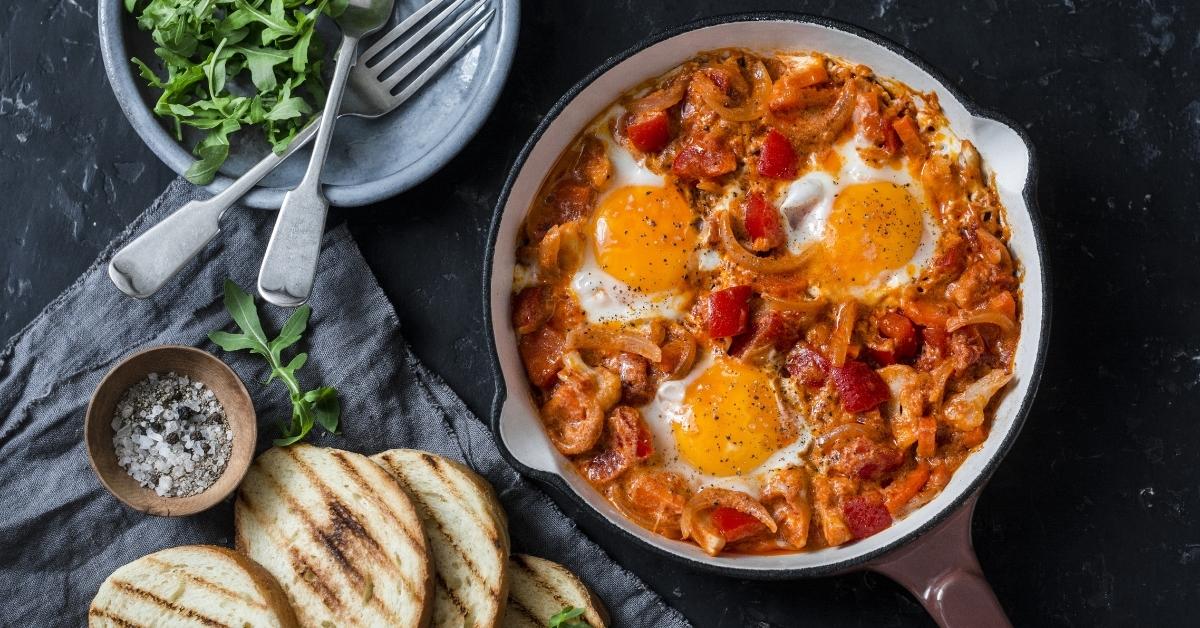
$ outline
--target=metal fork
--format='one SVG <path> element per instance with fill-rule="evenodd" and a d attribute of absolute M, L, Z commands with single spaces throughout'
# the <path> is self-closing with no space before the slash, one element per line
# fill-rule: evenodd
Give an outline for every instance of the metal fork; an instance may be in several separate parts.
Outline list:
<path fill-rule="evenodd" d="M 349 78 L 349 85 L 338 116 L 377 118 L 394 110 L 417 92 L 484 31 L 495 13 L 488 0 L 474 0 L 464 11 L 457 11 L 470 0 L 431 0 L 387 32 L 358 56 Z M 189 202 L 120 249 L 109 263 L 109 277 L 121 291 L 136 298 L 147 298 L 156 292 L 219 233 L 220 219 L 228 209 L 289 156 L 315 138 L 318 118 L 303 129 L 281 154 L 270 153 L 226 188 L 211 198 Z M 386 73 L 410 51 L 409 60 L 392 73 Z M 387 48 L 402 38 L 401 43 L 392 51 Z M 398 92 L 391 92 L 411 77 Z"/>

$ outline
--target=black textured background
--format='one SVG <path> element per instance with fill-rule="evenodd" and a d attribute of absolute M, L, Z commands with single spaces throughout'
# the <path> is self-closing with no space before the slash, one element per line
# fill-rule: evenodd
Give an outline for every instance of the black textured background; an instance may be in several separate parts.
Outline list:
<path fill-rule="evenodd" d="M 664 28 L 707 16 L 752 9 L 796 10 L 825 15 L 869 28 L 906 45 L 958 84 L 974 101 L 1022 123 L 1035 142 L 1040 162 L 1040 199 L 1055 278 L 1053 334 L 1046 376 L 1027 427 L 979 502 L 974 531 L 980 561 L 1016 625 L 1194 625 L 1200 590 L 1200 255 L 1200 76 L 1200 5 L 1137 1 L 823 2 L 575 2 L 527 0 L 515 67 L 495 112 L 476 139 L 438 175 L 412 191 L 372 207 L 336 213 L 349 224 L 398 311 L 416 352 L 482 414 L 492 394 L 481 329 L 480 260 L 492 206 L 507 169 L 539 118 L 567 88 L 607 57 Z M 106 83 L 95 38 L 94 0 L 0 1 L 0 339 L 16 332 L 87 266 L 102 246 L 138 214 L 174 176 L 140 142 L 123 118 Z M 583 527 L 700 626 L 900 626 L 932 624 L 917 603 L 891 581 L 867 573 L 815 580 L 762 583 L 702 575 L 612 543 L 596 522 L 581 514 Z"/>

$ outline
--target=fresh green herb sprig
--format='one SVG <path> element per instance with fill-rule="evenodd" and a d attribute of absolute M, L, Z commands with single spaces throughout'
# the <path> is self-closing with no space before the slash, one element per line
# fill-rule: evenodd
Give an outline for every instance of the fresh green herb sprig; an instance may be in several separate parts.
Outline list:
<path fill-rule="evenodd" d="M 340 416 L 340 403 L 335 388 L 321 387 L 303 392 L 295 374 L 307 361 L 307 353 L 297 353 L 288 363 L 283 362 L 282 352 L 298 342 L 306 329 L 311 310 L 308 305 L 301 306 L 289 317 L 275 339 L 269 340 L 262 327 L 254 299 L 231 280 L 226 280 L 224 287 L 224 303 L 241 333 L 232 333 L 219 330 L 208 333 L 209 339 L 226 351 L 247 350 L 265 359 L 272 369 L 263 384 L 268 384 L 278 377 L 288 388 L 292 404 L 291 424 L 280 424 L 281 436 L 273 442 L 280 447 L 296 443 L 307 435 L 315 423 L 331 433 L 336 433 Z"/>
<path fill-rule="evenodd" d="M 183 140 L 182 126 L 191 126 L 205 133 L 194 149 L 197 158 L 184 175 L 195 184 L 208 184 L 230 153 L 230 136 L 247 127 L 260 127 L 276 153 L 281 153 L 313 115 L 314 103 L 324 102 L 325 90 L 321 76 L 322 60 L 325 50 L 319 37 L 314 37 L 317 20 L 322 15 L 339 16 L 348 0 L 124 0 L 125 8 L 136 17 L 139 29 L 149 32 L 156 47 L 154 51 L 166 71 L 165 79 L 136 57 L 131 60 L 150 87 L 163 90 L 153 109 L 156 114 L 172 120 L 177 139 Z"/>
<path fill-rule="evenodd" d="M 585 609 L 576 607 L 565 607 L 559 612 L 552 616 L 549 620 L 548 628 L 592 628 L 586 620 L 578 619 L 585 613 Z"/>

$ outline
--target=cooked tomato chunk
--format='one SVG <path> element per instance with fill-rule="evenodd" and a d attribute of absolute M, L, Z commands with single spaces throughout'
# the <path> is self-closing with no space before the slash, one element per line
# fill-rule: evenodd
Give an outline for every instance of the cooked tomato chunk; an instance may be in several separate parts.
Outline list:
<path fill-rule="evenodd" d="M 841 398 L 842 407 L 848 412 L 858 413 L 868 411 L 878 406 L 889 398 L 889 390 L 883 379 L 863 361 L 849 360 L 841 367 L 833 367 L 831 376 Z"/>
<path fill-rule="evenodd" d="M 740 356 L 769 347 L 773 347 L 781 351 L 786 349 L 797 340 L 799 333 L 797 325 L 784 313 L 767 306 L 757 308 L 752 314 L 748 331 L 736 337 L 730 346 L 729 351 L 731 355 Z"/>
<path fill-rule="evenodd" d="M 753 535 L 766 529 L 764 525 L 755 517 L 730 507 L 717 507 L 711 514 L 712 519 L 718 530 L 729 544 Z"/>
<path fill-rule="evenodd" d="M 784 230 L 780 212 L 757 191 L 749 195 L 744 205 L 744 224 L 748 235 L 757 250 L 769 250 L 783 244 L 786 240 L 786 234 Z"/>
<path fill-rule="evenodd" d="M 843 517 L 854 539 L 861 539 L 875 534 L 889 527 L 892 523 L 892 518 L 886 506 L 878 496 L 855 496 L 847 499 L 842 506 Z"/>
<path fill-rule="evenodd" d="M 708 297 L 705 315 L 705 320 L 708 333 L 712 338 L 721 338 L 734 336 L 741 333 L 746 329 L 749 318 L 749 301 L 752 295 L 752 288 L 748 286 L 735 286 L 711 293 Z"/>
<path fill-rule="evenodd" d="M 639 150 L 645 152 L 657 152 L 663 149 L 670 141 L 670 122 L 668 114 L 664 111 L 655 111 L 632 117 L 625 127 L 625 132 L 631 143 Z"/>
<path fill-rule="evenodd" d="M 790 179 L 796 176 L 797 156 L 789 140 L 782 133 L 772 128 L 764 139 L 758 163 L 758 173 L 765 177 L 779 179 Z"/>

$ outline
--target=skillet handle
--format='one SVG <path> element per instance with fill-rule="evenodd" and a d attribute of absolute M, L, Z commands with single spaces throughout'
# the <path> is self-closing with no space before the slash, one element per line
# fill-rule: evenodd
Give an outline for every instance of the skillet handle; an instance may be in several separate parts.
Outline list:
<path fill-rule="evenodd" d="M 960 508 L 938 527 L 906 546 L 868 564 L 867 568 L 889 577 L 907 588 L 923 605 L 941 628 L 1011 628 L 1011 624 L 982 572 L 973 548 L 970 526 L 977 496 L 973 495 Z"/>

